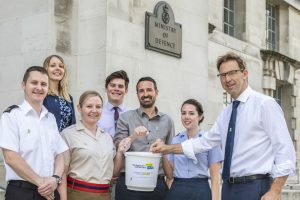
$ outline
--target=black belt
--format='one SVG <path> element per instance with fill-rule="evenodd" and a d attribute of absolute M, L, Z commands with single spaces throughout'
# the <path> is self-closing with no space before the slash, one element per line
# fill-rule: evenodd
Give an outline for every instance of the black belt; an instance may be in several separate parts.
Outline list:
<path fill-rule="evenodd" d="M 35 185 L 27 181 L 19 180 L 10 180 L 9 182 L 8 180 L 8 185 L 15 186 L 21 188 L 29 189 L 33 190 L 37 190 L 38 187 Z"/>
<path fill-rule="evenodd" d="M 270 174 L 254 174 L 256 175 L 252 175 L 240 177 L 230 177 L 228 180 L 228 182 L 232 184 L 239 183 L 246 183 L 259 179 L 266 179 L 270 178 Z"/>
<path fill-rule="evenodd" d="M 159 174 L 158 177 L 158 179 L 164 179 L 165 177 L 165 175 L 161 174 Z M 120 175 L 121 176 L 125 176 L 125 172 L 121 172 Z"/>
<path fill-rule="evenodd" d="M 185 182 L 197 182 L 208 181 L 208 180 L 207 176 L 206 178 L 180 178 L 174 177 L 174 181 Z"/>

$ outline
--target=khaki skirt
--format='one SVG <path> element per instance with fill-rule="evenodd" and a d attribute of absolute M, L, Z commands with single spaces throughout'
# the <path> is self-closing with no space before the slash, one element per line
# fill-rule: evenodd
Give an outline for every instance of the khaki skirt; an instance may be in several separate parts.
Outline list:
<path fill-rule="evenodd" d="M 68 187 L 67 190 L 67 199 L 70 200 L 110 200 L 110 193 L 95 193 L 82 191 L 74 189 Z"/>

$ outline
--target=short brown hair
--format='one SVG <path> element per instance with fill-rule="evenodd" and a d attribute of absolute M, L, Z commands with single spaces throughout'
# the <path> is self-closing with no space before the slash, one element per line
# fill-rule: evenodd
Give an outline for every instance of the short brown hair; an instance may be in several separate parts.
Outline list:
<path fill-rule="evenodd" d="M 123 70 L 118 70 L 120 71 L 116 71 L 110 74 L 106 79 L 105 83 L 105 87 L 106 89 L 108 85 L 112 80 L 117 78 L 122 79 L 125 81 L 125 88 L 128 89 L 129 79 L 126 72 Z"/>
<path fill-rule="evenodd" d="M 139 79 L 136 85 L 136 90 L 138 93 L 138 85 L 140 82 L 147 81 L 152 82 L 154 85 L 154 89 L 157 90 L 157 85 L 155 80 L 151 77 L 147 76 L 148 77 L 143 77 Z"/>
<path fill-rule="evenodd" d="M 232 52 L 231 52 L 229 53 L 228 53 L 218 58 L 217 63 L 217 68 L 219 72 L 220 70 L 220 65 L 225 62 L 232 61 L 236 61 L 238 64 L 240 69 L 242 70 L 246 69 L 246 64 L 244 60 L 238 55 Z"/>
<path fill-rule="evenodd" d="M 103 100 L 100 94 L 96 91 L 84 91 L 86 92 L 82 93 L 79 99 L 79 105 L 81 109 L 83 104 L 87 99 L 88 97 L 92 97 L 97 96 L 100 98 L 102 103 L 103 103 Z"/>
<path fill-rule="evenodd" d="M 28 68 L 25 72 L 23 77 L 23 81 L 26 85 L 26 83 L 29 77 L 30 73 L 30 72 L 34 71 L 41 72 L 39 73 L 44 74 L 48 76 L 48 74 L 46 70 L 47 69 L 42 68 L 44 67 L 38 66 L 32 66 Z"/>

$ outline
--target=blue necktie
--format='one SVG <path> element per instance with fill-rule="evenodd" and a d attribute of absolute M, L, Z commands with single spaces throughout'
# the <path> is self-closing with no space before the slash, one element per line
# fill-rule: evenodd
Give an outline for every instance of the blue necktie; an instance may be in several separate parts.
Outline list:
<path fill-rule="evenodd" d="M 235 129 L 236 120 L 237 112 L 237 108 L 240 102 L 241 101 L 233 101 L 232 111 L 230 119 L 229 124 L 227 135 L 225 150 L 225 155 L 223 168 L 222 177 L 223 181 L 225 181 L 229 180 L 230 176 L 230 171 L 232 156 L 234 143 Z"/>
<path fill-rule="evenodd" d="M 114 121 L 115 127 L 116 129 L 118 119 L 119 117 L 118 107 L 113 107 L 114 111 Z"/>

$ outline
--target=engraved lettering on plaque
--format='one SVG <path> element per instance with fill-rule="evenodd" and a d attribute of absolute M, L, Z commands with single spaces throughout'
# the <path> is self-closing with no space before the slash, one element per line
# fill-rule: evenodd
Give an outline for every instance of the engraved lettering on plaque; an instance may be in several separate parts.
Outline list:
<path fill-rule="evenodd" d="M 154 14 L 147 12 L 145 14 L 145 48 L 169 55 L 181 58 L 182 52 L 182 25 L 175 22 L 174 14 L 172 9 L 168 3 L 162 1 L 157 3 L 154 9 Z"/>

